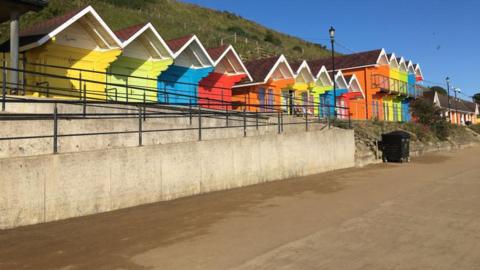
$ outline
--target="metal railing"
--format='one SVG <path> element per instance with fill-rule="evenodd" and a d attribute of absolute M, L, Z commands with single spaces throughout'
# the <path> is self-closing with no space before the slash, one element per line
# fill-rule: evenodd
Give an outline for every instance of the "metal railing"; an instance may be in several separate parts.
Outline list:
<path fill-rule="evenodd" d="M 18 113 L 12 112 L 0 114 L 0 121 L 52 121 L 53 129 L 50 134 L 36 135 L 27 135 L 23 134 L 1 137 L 0 141 L 43 139 L 52 139 L 52 152 L 57 154 L 59 147 L 59 138 L 93 136 L 138 134 L 138 146 L 144 145 L 143 134 L 187 131 L 196 132 L 199 140 L 205 139 L 203 131 L 215 129 L 241 129 L 245 138 L 249 130 L 258 130 L 263 127 L 276 127 L 278 135 L 284 131 L 285 127 L 293 125 L 303 125 L 306 131 L 310 130 L 312 125 L 319 124 L 330 127 L 333 121 L 344 122 L 346 127 L 351 127 L 351 121 L 349 108 L 338 106 L 328 106 L 312 102 L 301 104 L 301 100 L 295 99 L 295 106 L 301 114 L 286 122 L 282 104 L 269 104 L 269 110 L 262 110 L 262 105 L 246 99 L 242 102 L 226 101 L 222 99 L 208 98 L 208 105 L 216 105 L 226 108 L 225 110 L 214 110 L 203 107 L 205 100 L 201 100 L 196 96 L 179 93 L 167 88 L 161 90 L 129 84 L 128 88 L 137 90 L 141 95 L 132 95 L 128 93 L 119 93 L 118 88 L 126 86 L 119 84 L 96 81 L 88 78 L 83 72 L 74 77 L 35 71 L 8 68 L 2 65 L 2 110 L 5 111 L 9 104 L 51 104 L 53 108 L 50 113 Z M 114 130 L 104 131 L 78 132 L 60 132 L 61 123 L 66 120 L 73 121 L 81 121 L 89 119 L 117 120 L 122 119 L 138 119 L 137 128 L 119 131 Z M 188 126 L 179 125 L 173 128 L 146 128 L 144 122 L 153 119 L 173 119 L 188 119 Z M 145 97 L 163 92 L 170 96 L 183 98 L 189 101 L 188 105 L 184 103 L 167 103 L 156 100 L 149 100 Z M 7 73 L 13 71 L 20 72 L 26 75 L 21 83 L 15 85 L 7 81 Z M 25 93 L 37 93 L 41 98 L 26 98 L 15 94 L 12 89 L 25 89 Z M 48 79 L 52 79 L 73 82 L 77 87 L 63 87 L 49 83 Z M 59 112 L 58 105 L 68 105 L 81 108 L 81 112 Z M 205 119 L 216 119 L 215 125 L 205 125 Z M 326 115 L 314 114 L 315 109 L 328 111 Z M 93 108 L 101 108 L 107 112 L 94 112 Z M 333 118 L 332 111 L 336 112 L 338 119 Z M 36 82 L 32 84 L 27 80 L 33 78 Z M 235 107 L 244 108 L 240 110 L 229 109 Z M 255 110 L 246 111 L 247 107 Z"/>
<path fill-rule="evenodd" d="M 411 84 L 407 82 L 391 78 L 387 76 L 380 74 L 373 74 L 371 80 L 371 89 L 379 89 L 383 92 L 394 95 L 399 95 L 416 98 L 423 95 L 423 92 L 420 91 L 416 84 Z"/>

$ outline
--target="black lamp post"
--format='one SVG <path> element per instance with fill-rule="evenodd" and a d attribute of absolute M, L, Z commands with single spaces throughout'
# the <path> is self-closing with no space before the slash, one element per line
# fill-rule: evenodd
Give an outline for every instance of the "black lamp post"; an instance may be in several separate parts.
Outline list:
<path fill-rule="evenodd" d="M 449 93 L 450 89 L 450 78 L 448 77 L 446 77 L 447 89 L 447 99 L 448 113 L 447 111 L 450 124 L 452 122 L 451 119 L 451 112 L 450 95 Z"/>
<path fill-rule="evenodd" d="M 457 93 L 461 93 L 461 90 L 459 88 L 455 88 L 454 90 L 455 94 L 455 112 L 456 124 L 458 125 L 462 124 L 458 122 L 460 122 L 460 118 L 458 114 L 458 108 L 457 103 L 458 105 Z"/>
<path fill-rule="evenodd" d="M 338 117 L 337 116 L 336 103 L 336 88 L 335 71 L 336 73 L 335 66 L 335 54 L 334 50 L 335 36 L 335 30 L 332 25 L 331 28 L 329 30 L 330 39 L 331 43 L 332 61 L 333 80 L 333 85 L 334 105 L 333 103 L 334 109 L 334 118 Z"/>

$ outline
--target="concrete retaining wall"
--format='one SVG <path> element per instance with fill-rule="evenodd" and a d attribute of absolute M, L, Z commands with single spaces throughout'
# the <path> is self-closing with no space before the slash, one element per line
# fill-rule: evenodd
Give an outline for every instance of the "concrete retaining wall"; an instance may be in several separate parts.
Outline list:
<path fill-rule="evenodd" d="M 326 129 L 321 131 L 303 132 L 240 138 L 137 147 L 131 147 L 83 152 L 0 159 L 0 229 L 8 228 L 87 215 L 219 190 L 227 189 L 287 178 L 314 174 L 354 166 L 354 135 L 352 130 Z"/>
<path fill-rule="evenodd" d="M 189 116 L 170 118 L 148 118 L 142 124 L 144 130 L 185 129 L 175 131 L 143 132 L 143 145 L 152 145 L 198 141 L 198 117 L 194 113 L 191 126 Z M 129 133 L 127 134 L 92 135 L 86 136 L 67 136 L 58 138 L 58 151 L 63 153 L 110 149 L 122 147 L 138 146 L 138 133 Z M 127 131 L 138 132 L 138 119 L 134 118 L 120 119 L 88 119 L 58 120 L 58 131 L 59 135 L 107 132 L 123 132 Z M 213 140 L 230 138 L 243 137 L 243 117 L 230 115 L 228 119 L 229 128 L 225 128 L 227 123 L 225 117 L 219 115 L 215 116 L 202 116 L 202 140 Z M 53 150 L 53 138 L 9 140 L 0 140 L 0 158 L 4 158 L 51 154 Z M 51 136 L 53 132 L 53 120 L 26 120 L 20 121 L 0 120 L 0 138 L 7 138 L 23 136 Z M 255 127 L 257 119 L 247 116 L 247 136 L 277 134 L 278 126 L 265 124 L 276 124 L 279 120 L 275 117 L 259 117 L 259 129 Z M 54 104 L 34 103 L 28 104 L 14 103 L 7 105 L 8 113 L 52 113 Z M 88 113 L 130 113 L 134 115 L 138 112 L 137 108 L 125 105 L 117 105 L 124 109 L 111 108 L 113 105 L 106 104 L 101 107 L 88 107 Z M 285 124 L 283 128 L 285 132 L 301 132 L 305 131 L 304 118 L 286 115 L 283 119 Z M 62 113 L 82 113 L 82 107 L 77 105 L 58 104 L 58 110 Z M 309 123 L 309 130 L 319 130 L 325 127 L 325 123 Z M 152 108 L 150 112 L 179 113 L 178 111 L 161 108 Z M 299 123 L 293 126 L 288 123 Z"/>

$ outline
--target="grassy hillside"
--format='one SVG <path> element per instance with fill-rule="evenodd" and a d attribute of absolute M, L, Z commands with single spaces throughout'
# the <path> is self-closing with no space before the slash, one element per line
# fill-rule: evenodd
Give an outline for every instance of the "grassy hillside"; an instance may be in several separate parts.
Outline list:
<path fill-rule="evenodd" d="M 220 41 L 223 37 L 226 43 L 232 43 L 244 59 L 248 59 L 283 53 L 293 59 L 311 59 L 328 55 L 328 52 L 323 45 L 312 43 L 268 29 L 258 24 L 228 12 L 221 12 L 173 0 L 73 0 L 69 1 L 57 0 L 50 0 L 50 6 L 38 13 L 30 13 L 22 17 L 21 25 L 22 29 L 36 22 L 56 16 L 73 9 L 91 4 L 108 24 L 114 30 L 134 24 L 151 21 L 165 39 L 171 39 L 191 33 L 197 34 L 207 47 L 220 46 Z M 8 38 L 8 24 L 1 24 L 0 29 L 0 37 L 2 41 Z M 237 33 L 237 42 L 234 43 L 234 33 Z"/>

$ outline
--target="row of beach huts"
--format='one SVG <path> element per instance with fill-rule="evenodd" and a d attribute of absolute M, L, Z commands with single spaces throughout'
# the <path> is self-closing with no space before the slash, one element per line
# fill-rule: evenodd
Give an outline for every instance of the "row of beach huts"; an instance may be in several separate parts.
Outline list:
<path fill-rule="evenodd" d="M 143 102 L 167 104 L 174 106 L 197 106 L 214 110 L 243 110 L 255 112 L 283 112 L 293 114 L 308 114 L 318 116 L 334 116 L 356 120 L 376 119 L 387 121 L 411 121 L 410 105 L 413 100 L 422 96 L 425 88 L 421 86 L 423 75 L 419 64 L 381 49 L 334 57 L 335 73 L 331 57 L 302 61 L 293 61 L 282 55 L 267 58 L 244 61 L 231 44 L 213 48 L 205 48 L 195 34 L 165 41 L 151 23 L 144 23 L 113 31 L 109 27 L 92 7 L 88 6 L 36 24 L 20 32 L 19 40 L 20 62 L 20 77 L 18 85 L 10 85 L 10 94 L 22 93 L 28 96 L 55 98 L 79 98 L 123 102 Z M 4 65 L 8 67 L 9 41 L 1 46 Z M 17 70 L 7 70 L 11 73 Z"/>

